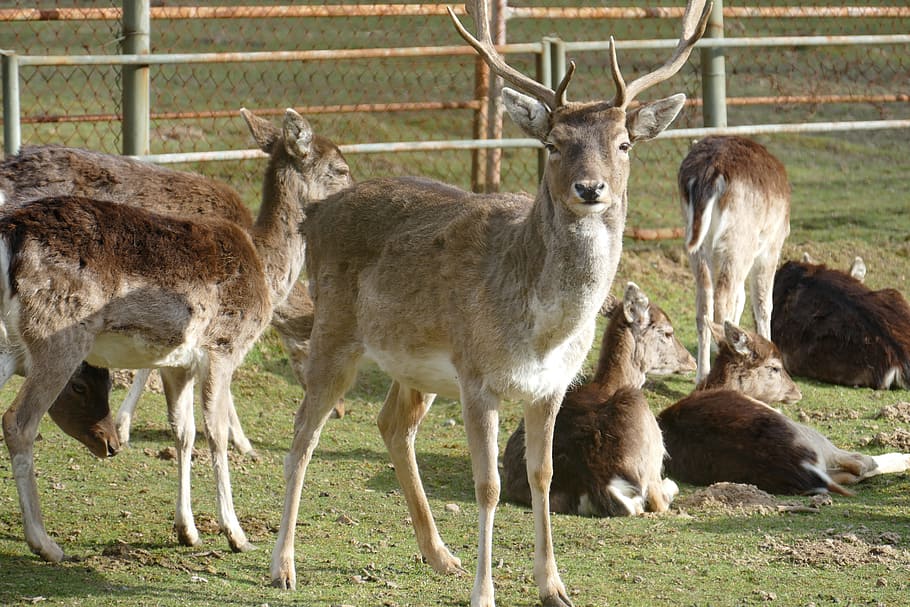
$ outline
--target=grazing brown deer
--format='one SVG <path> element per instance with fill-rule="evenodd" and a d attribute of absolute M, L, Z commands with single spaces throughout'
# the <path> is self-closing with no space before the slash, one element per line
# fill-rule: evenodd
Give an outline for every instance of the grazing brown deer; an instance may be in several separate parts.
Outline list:
<path fill-rule="evenodd" d="M 264 180 L 263 200 L 257 220 L 249 231 L 226 219 L 165 216 L 132 206 L 73 196 L 45 198 L 6 212 L 0 219 L 0 303 L 12 352 L 24 351 L 29 365 L 27 377 L 2 421 L 5 440 L 11 456 L 29 547 L 48 561 L 61 561 L 64 552 L 47 534 L 42 521 L 34 476 L 33 445 L 39 421 L 83 359 L 96 366 L 161 369 L 172 429 L 176 433 L 179 483 L 175 525 L 180 542 L 190 546 L 200 541 L 190 506 L 190 459 L 195 432 L 193 413 L 193 379 L 201 381 L 202 406 L 217 485 L 218 522 L 235 552 L 251 548 L 234 512 L 226 453 L 233 373 L 271 318 L 274 300 L 282 300 L 295 282 L 303 260 L 303 242 L 299 230 L 308 179 L 326 158 L 339 154 L 333 145 L 316 153 L 311 125 L 292 109 L 287 111 L 282 129 L 267 128 L 244 113 L 258 142 L 271 156 Z"/>
<path fill-rule="evenodd" d="M 791 374 L 829 383 L 886 390 L 892 387 L 910 388 L 910 305 L 902 294 L 894 289 L 873 290 L 863 284 L 856 276 L 866 276 L 861 259 L 853 264 L 850 274 L 818 264 L 788 261 L 776 273 L 773 293 L 774 307 L 771 322 L 771 332 L 774 342 L 781 350 L 784 364 Z"/>
<path fill-rule="evenodd" d="M 125 204 L 175 216 L 212 216 L 231 220 L 248 230 L 253 228 L 254 218 L 236 191 L 224 183 L 196 174 L 173 170 L 127 157 L 56 145 L 29 146 L 0 163 L 0 203 L 7 209 L 18 207 L 36 198 L 65 195 L 85 196 Z M 312 303 L 304 285 L 295 283 L 287 299 L 280 293 L 275 293 L 275 325 L 298 379 L 302 378 L 309 328 L 302 325 L 301 320 L 312 322 Z M 349 168 L 343 156 L 332 143 L 318 135 L 313 135 L 311 161 L 304 174 L 308 181 L 297 187 L 304 199 L 324 197 L 351 184 Z M 129 392 L 118 410 L 116 423 L 121 443 L 128 444 L 133 414 L 151 370 L 138 370 Z M 244 110 L 243 114 L 259 145 L 267 147 L 280 138 L 280 129 Z M 253 449 L 232 406 L 230 439 L 240 453 L 253 454 Z M 339 403 L 339 415 L 343 415 L 343 403 Z"/>
<path fill-rule="evenodd" d="M 799 391 L 782 366 L 779 353 L 770 342 L 757 335 L 743 331 L 727 322 L 722 335 L 716 325 L 711 325 L 721 348 L 710 375 L 692 394 L 661 412 L 657 418 L 668 454 L 665 471 L 672 479 L 699 485 L 725 481 L 752 484 L 772 493 L 799 494 L 834 492 L 846 495 L 852 494 L 842 485 L 855 483 L 878 474 L 906 471 L 910 465 L 910 454 L 895 453 L 873 456 L 843 450 L 835 446 L 817 430 L 791 420 L 779 411 L 768 406 L 770 402 L 799 400 Z"/>
<path fill-rule="evenodd" d="M 550 507 L 553 512 L 594 516 L 624 516 L 666 511 L 678 491 L 674 482 L 661 477 L 665 453 L 659 427 L 641 390 L 648 373 L 669 373 L 695 371 L 695 360 L 675 336 L 670 319 L 657 305 L 651 302 L 638 286 L 629 282 L 621 305 L 615 306 L 603 334 L 596 371 L 589 382 L 567 390 L 555 422 L 553 445 L 553 477 L 550 489 Z M 531 507 L 531 493 L 527 475 L 523 421 L 508 440 L 503 457 L 503 498 L 516 503 Z"/>
<path fill-rule="evenodd" d="M 80 367 L 57 397 L 48 412 L 52 420 L 67 434 L 83 443 L 93 455 L 99 458 L 111 457 L 120 451 L 120 443 L 110 412 L 108 399 L 111 387 L 111 376 L 107 369 L 95 367 L 83 362 Z"/>
<path fill-rule="evenodd" d="M 789 233 L 790 189 L 784 165 L 758 143 L 739 136 L 709 136 L 695 143 L 681 164 L 678 174 L 681 208 L 686 226 L 685 244 L 696 285 L 696 319 L 698 343 L 696 383 L 700 381 L 710 372 L 710 330 L 703 319 L 720 323 L 730 321 L 738 325 L 745 305 L 745 282 L 749 282 L 751 304 L 757 333 L 770 339 L 773 280 L 783 243 Z"/>
<path fill-rule="evenodd" d="M 479 52 L 495 72 L 530 96 L 506 88 L 503 93 L 506 110 L 525 132 L 543 142 L 550 153 L 536 198 L 508 194 L 478 195 L 420 177 L 365 181 L 308 208 L 303 230 L 307 243 L 307 271 L 316 308 L 306 375 L 308 390 L 296 417 L 294 441 L 285 462 L 286 488 L 284 511 L 271 565 L 272 584 L 286 589 L 295 587 L 294 534 L 305 473 L 331 409 L 355 378 L 358 361 L 367 355 L 395 380 L 377 420 L 407 502 L 421 552 L 435 571 L 462 572 L 461 562 L 441 541 L 419 476 L 414 449 L 416 432 L 436 393 L 461 399 L 479 511 L 478 559 L 471 603 L 475 607 L 494 606 L 492 546 L 493 517 L 500 491 L 497 458 L 498 407 L 502 399 L 524 400 L 529 480 L 533 497 L 536 538 L 534 571 L 541 599 L 547 607 L 563 607 L 572 604 L 557 571 L 550 530 L 549 499 L 552 429 L 559 403 L 594 340 L 596 315 L 611 286 L 619 258 L 627 205 L 627 185 L 632 144 L 654 137 L 674 119 L 684 103 L 683 94 L 631 108 L 631 101 L 641 92 L 678 72 L 704 28 L 707 14 L 700 2 L 688 3 L 682 37 L 672 57 L 662 68 L 625 85 L 613 56 L 613 75 L 618 90 L 614 100 L 570 104 L 564 96 L 573 68 L 554 91 L 509 67 L 491 44 L 487 3 L 471 5 L 479 41 L 450 13 L 460 33 Z"/>

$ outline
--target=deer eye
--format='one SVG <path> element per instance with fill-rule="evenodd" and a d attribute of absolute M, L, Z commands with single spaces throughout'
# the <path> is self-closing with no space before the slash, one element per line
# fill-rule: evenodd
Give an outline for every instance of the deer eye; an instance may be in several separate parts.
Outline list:
<path fill-rule="evenodd" d="M 629 142 L 624 142 L 619 145 L 619 150 L 625 153 L 627 153 L 631 150 L 632 146 L 633 145 Z"/>
<path fill-rule="evenodd" d="M 771 372 L 775 374 L 780 374 L 782 370 L 782 368 L 778 366 L 774 365 L 768 367 Z"/>
<path fill-rule="evenodd" d="M 550 142 L 544 142 L 544 146 L 548 153 L 553 154 L 554 154 L 558 153 L 558 149 L 555 144 L 554 144 Z"/>
<path fill-rule="evenodd" d="M 75 382 L 71 384 L 71 388 L 74 393 L 81 395 L 85 394 L 87 391 L 86 386 L 83 384 Z"/>

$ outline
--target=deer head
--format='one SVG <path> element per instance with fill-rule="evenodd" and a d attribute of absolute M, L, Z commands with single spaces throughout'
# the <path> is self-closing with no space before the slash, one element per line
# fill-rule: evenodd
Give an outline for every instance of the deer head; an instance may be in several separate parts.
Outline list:
<path fill-rule="evenodd" d="M 616 92 L 612 100 L 573 102 L 567 101 L 567 89 L 576 67 L 571 62 L 564 77 L 555 90 L 541 84 L 511 67 L 496 50 L 491 39 L 488 4 L 484 1 L 470 3 L 467 7 L 474 20 L 477 38 L 468 32 L 449 8 L 449 13 L 460 35 L 480 54 L 492 71 L 514 87 L 503 89 L 503 105 L 513 120 L 525 133 L 541 141 L 550 153 L 541 188 L 555 201 L 562 203 L 578 215 L 602 212 L 607 206 L 624 202 L 629 172 L 629 152 L 635 143 L 653 138 L 673 121 L 684 104 L 685 96 L 681 94 L 631 107 L 632 102 L 641 92 L 673 76 L 686 61 L 695 43 L 703 34 L 711 6 L 703 0 L 689 0 L 683 19 L 683 31 L 673 56 L 660 68 L 626 84 L 619 70 L 615 47 L 611 38 L 611 63 Z"/>

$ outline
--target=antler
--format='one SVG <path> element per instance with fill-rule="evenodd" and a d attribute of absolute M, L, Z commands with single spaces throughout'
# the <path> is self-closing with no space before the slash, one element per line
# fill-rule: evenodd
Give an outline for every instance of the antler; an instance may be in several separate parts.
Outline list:
<path fill-rule="evenodd" d="M 624 81 L 619 70 L 614 43 L 611 36 L 610 45 L 612 74 L 617 91 L 613 101 L 613 106 L 625 109 L 638 94 L 651 87 L 673 76 L 686 62 L 695 44 L 704 33 L 713 3 L 712 1 L 698 0 L 688 0 L 683 19 L 683 25 L 681 37 L 672 57 L 660 68 L 635 80 L 627 86 Z M 695 7 L 700 4 L 702 5 L 700 13 Z"/>
<path fill-rule="evenodd" d="M 478 36 L 477 38 L 467 31 L 455 15 L 451 7 L 447 9 L 454 24 L 459 33 L 481 56 L 493 72 L 521 91 L 535 98 L 553 110 L 566 103 L 566 90 L 575 70 L 574 62 L 570 64 L 565 75 L 555 91 L 529 77 L 508 65 L 505 60 L 496 50 L 491 38 L 489 12 L 487 0 L 466 2 L 466 8 L 473 17 Z"/>

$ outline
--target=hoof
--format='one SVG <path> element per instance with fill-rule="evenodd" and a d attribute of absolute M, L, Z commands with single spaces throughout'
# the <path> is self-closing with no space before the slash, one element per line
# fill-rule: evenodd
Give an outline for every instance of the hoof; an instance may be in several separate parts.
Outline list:
<path fill-rule="evenodd" d="M 230 545 L 232 552 L 239 553 L 247 552 L 252 551 L 258 549 L 255 545 L 247 541 L 237 545 L 233 544 Z"/>

